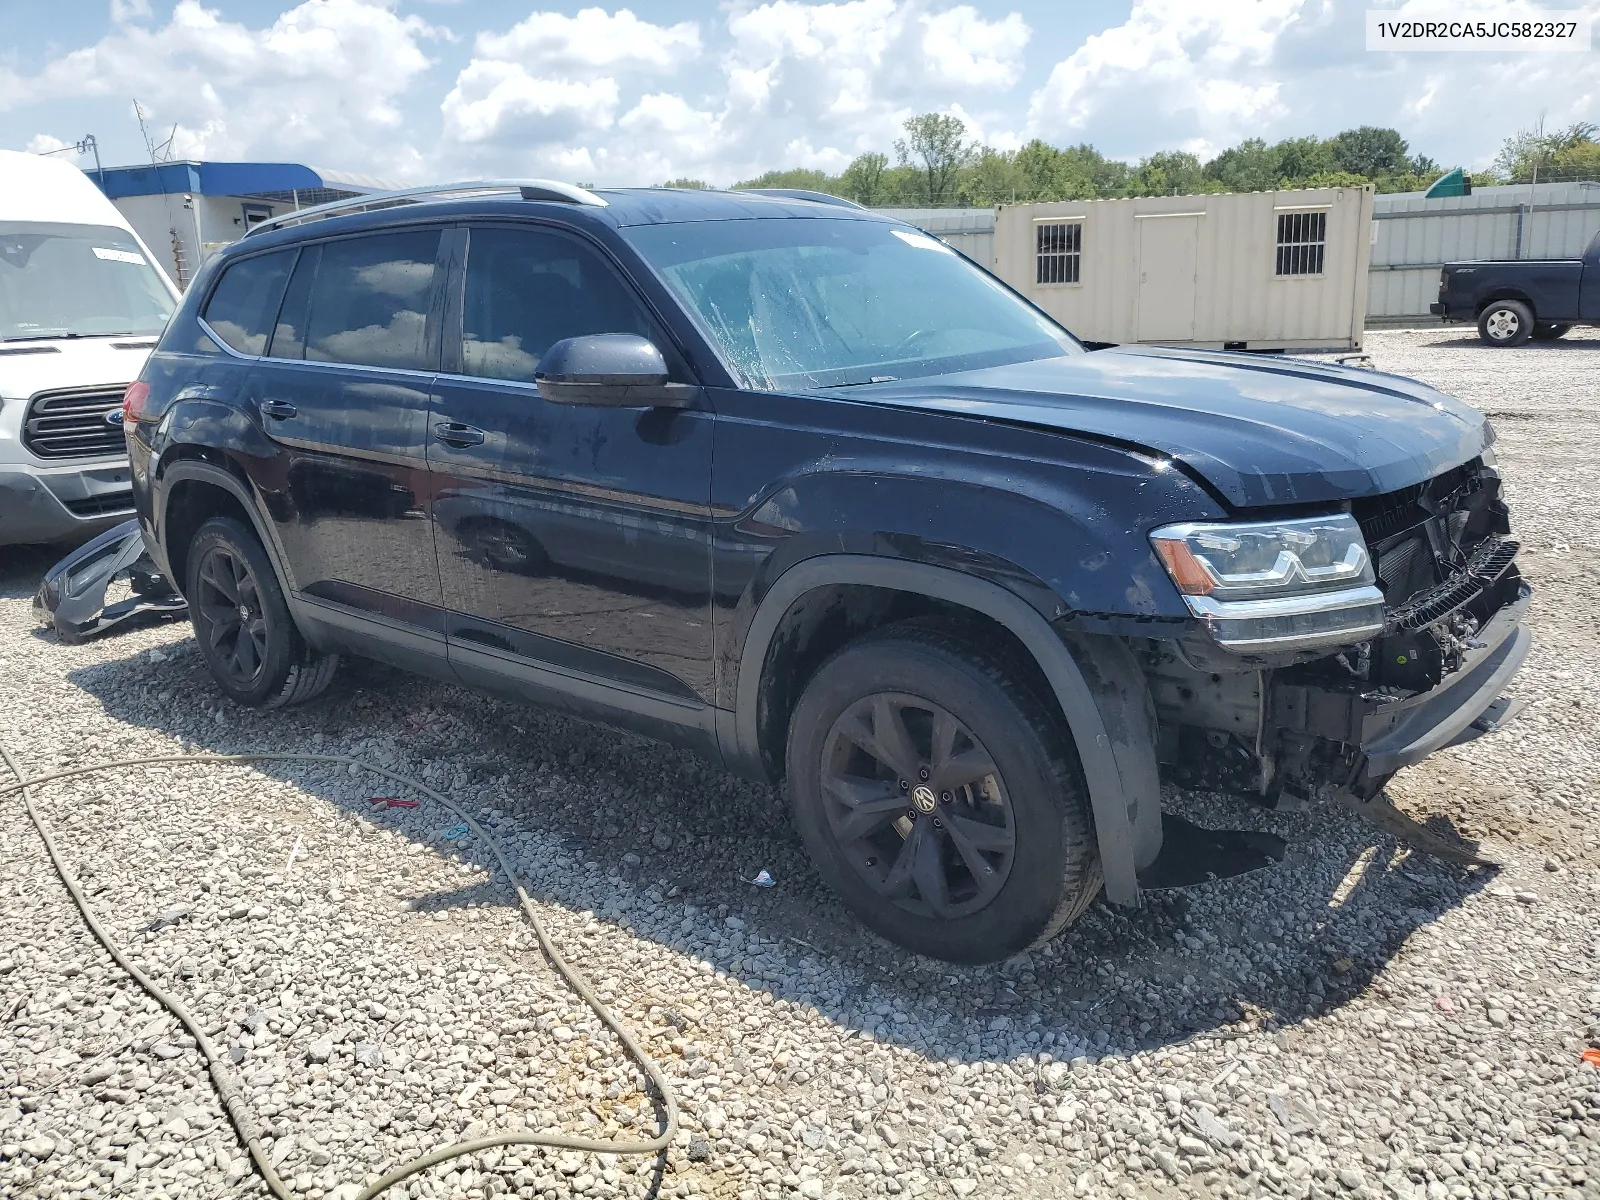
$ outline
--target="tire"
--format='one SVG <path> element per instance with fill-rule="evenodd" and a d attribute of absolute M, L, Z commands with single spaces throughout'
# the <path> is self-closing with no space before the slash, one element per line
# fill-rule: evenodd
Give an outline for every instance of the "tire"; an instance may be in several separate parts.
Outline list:
<path fill-rule="evenodd" d="M 308 701 L 326 689 L 338 667 L 338 656 L 316 652 L 306 644 L 294 623 L 271 562 L 255 533 L 233 517 L 216 517 L 199 526 L 188 549 L 186 594 L 199 651 L 217 684 L 232 699 L 243 706 L 269 709 Z"/>
<path fill-rule="evenodd" d="M 1479 313 L 1478 326 L 1480 338 L 1487 344 L 1498 347 L 1519 346 L 1527 342 L 1533 334 L 1535 326 L 1534 315 L 1529 306 L 1521 301 L 1508 299 L 1492 301 Z"/>
<path fill-rule="evenodd" d="M 786 756 L 788 791 L 797 828 L 822 878 L 863 923 L 892 942 L 930 957 L 958 963 L 996 962 L 1049 940 L 1085 910 L 1101 889 L 1100 866 L 1081 769 L 1063 721 L 1021 682 L 1022 673 L 943 627 L 914 622 L 887 628 L 845 647 L 819 669 L 804 691 L 791 719 Z M 986 764 L 993 770 L 976 780 L 960 781 Z M 932 742 L 942 735 L 946 751 L 942 756 Z M 881 760 L 863 748 L 877 744 Z"/>
<path fill-rule="evenodd" d="M 1574 327 L 1569 323 L 1535 323 L 1532 333 L 1532 341 L 1547 342 L 1557 340 L 1565 336 Z"/>
<path fill-rule="evenodd" d="M 462 524 L 458 536 L 472 558 L 489 569 L 530 576 L 540 574 L 549 567 L 549 558 L 540 543 L 527 531 L 509 522 L 493 519 L 484 519 Z"/>

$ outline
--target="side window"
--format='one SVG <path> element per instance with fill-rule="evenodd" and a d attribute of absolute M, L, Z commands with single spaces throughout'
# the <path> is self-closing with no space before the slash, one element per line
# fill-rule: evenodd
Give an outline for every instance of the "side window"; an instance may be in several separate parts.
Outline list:
<path fill-rule="evenodd" d="M 654 325 L 629 287 L 592 247 L 557 233 L 532 229 L 476 228 L 470 234 L 463 300 L 462 356 L 464 373 L 474 376 L 532 382 L 541 358 L 551 345 L 566 338 L 603 333 L 631 333 L 656 339 Z"/>
<path fill-rule="evenodd" d="M 243 354 L 258 355 L 264 352 L 297 251 L 290 249 L 243 259 L 227 267 L 207 301 L 202 315 L 207 324 L 228 346 Z"/>
<path fill-rule="evenodd" d="M 438 230 L 411 230 L 323 243 L 302 332 L 305 360 L 427 370 L 426 328 L 440 234 Z M 291 357 L 299 339 L 287 338 L 273 353 Z"/>

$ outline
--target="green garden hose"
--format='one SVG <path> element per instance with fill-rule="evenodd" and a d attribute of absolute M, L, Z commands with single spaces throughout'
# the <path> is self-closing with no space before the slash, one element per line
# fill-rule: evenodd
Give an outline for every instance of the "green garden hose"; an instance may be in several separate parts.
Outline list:
<path fill-rule="evenodd" d="M 583 974 L 564 960 L 550 940 L 527 891 L 501 846 L 471 815 L 441 793 L 400 772 L 347 756 L 287 753 L 181 755 L 114 760 L 27 778 L 1 744 L 0 757 L 18 782 L 0 788 L 0 796 L 20 792 L 26 812 L 40 836 L 56 870 L 88 926 L 116 962 L 151 996 L 187 1028 L 205 1059 L 218 1096 L 268 1189 L 280 1200 L 296 1199 L 269 1161 L 255 1121 L 230 1066 L 183 1002 L 166 992 L 126 956 L 105 929 L 62 858 L 49 829 L 33 805 L 33 791 L 40 786 L 79 776 L 136 767 L 289 762 L 356 768 L 376 774 L 412 790 L 454 813 L 489 848 L 518 895 L 522 910 L 553 967 L 616 1036 L 648 1078 L 665 1113 L 662 1128 L 656 1137 L 643 1141 L 619 1142 L 585 1138 L 558 1133 L 505 1132 L 442 1146 L 396 1166 L 358 1193 L 358 1200 L 370 1200 L 415 1174 L 453 1159 L 507 1145 L 530 1145 L 562 1150 L 620 1155 L 659 1155 L 670 1146 L 678 1130 L 677 1100 L 659 1067 L 597 995 Z"/>

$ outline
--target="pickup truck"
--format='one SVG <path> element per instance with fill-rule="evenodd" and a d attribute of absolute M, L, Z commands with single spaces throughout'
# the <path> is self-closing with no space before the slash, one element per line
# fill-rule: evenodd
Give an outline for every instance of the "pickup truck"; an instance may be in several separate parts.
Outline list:
<path fill-rule="evenodd" d="M 1551 341 L 1563 336 L 1576 324 L 1600 324 L 1600 233 L 1595 234 L 1579 259 L 1549 260 L 1473 260 L 1446 264 L 1442 267 L 1438 302 L 1430 305 L 1430 311 L 1448 321 L 1476 321 L 1481 339 L 1492 346 L 1518 346 L 1530 340 Z"/>

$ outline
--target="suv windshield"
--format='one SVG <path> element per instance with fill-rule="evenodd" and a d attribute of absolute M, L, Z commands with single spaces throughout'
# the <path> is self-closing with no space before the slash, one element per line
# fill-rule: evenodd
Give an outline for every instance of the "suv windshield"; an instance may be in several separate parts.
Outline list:
<path fill-rule="evenodd" d="M 908 227 L 872 220 L 764 218 L 641 226 L 622 230 L 631 244 L 655 268 L 716 341 L 747 387 L 767 390 L 840 386 L 932 375 L 1076 353 L 1081 348 L 1065 331 L 942 242 Z"/>
<path fill-rule="evenodd" d="M 173 297 L 129 233 L 112 227 L 30 222 L 0 222 L 0 342 L 66 336 L 94 336 L 160 333 L 174 306 Z"/>

